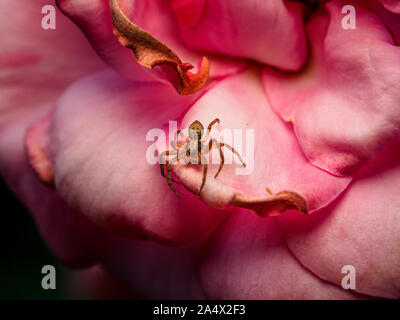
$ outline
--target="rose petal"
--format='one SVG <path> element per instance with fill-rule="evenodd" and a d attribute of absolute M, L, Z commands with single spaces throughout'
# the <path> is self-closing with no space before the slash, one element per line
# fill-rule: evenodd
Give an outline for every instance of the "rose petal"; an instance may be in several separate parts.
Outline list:
<path fill-rule="evenodd" d="M 395 13 L 400 14 L 400 1 L 398 0 L 380 0 L 383 5 L 384 5 L 386 9 Z"/>
<path fill-rule="evenodd" d="M 136 61 L 130 50 L 128 50 L 122 46 L 114 35 L 110 8 L 107 1 L 99 0 L 56 0 L 57 4 L 63 12 L 67 16 L 80 27 L 96 51 L 108 64 L 114 68 L 125 77 L 137 81 L 145 81 L 150 82 L 154 81 L 154 76 L 144 71 Z M 187 49 L 179 40 L 177 27 L 174 20 L 173 15 L 166 1 L 162 0 L 155 0 L 151 1 L 143 0 L 128 0 L 118 2 L 124 14 L 139 27 L 164 43 L 176 53 L 183 61 L 188 61 L 194 63 L 200 61 L 201 55 Z M 244 63 L 227 59 L 223 59 L 210 56 L 210 73 L 211 77 L 220 77 L 234 73 L 239 69 L 243 67 Z"/>
<path fill-rule="evenodd" d="M 239 137 L 234 146 L 243 157 L 246 167 L 240 174 L 237 170 L 241 163 L 236 164 L 226 162 L 219 176 L 215 178 L 219 162 L 219 154 L 215 148 L 210 162 L 205 185 L 201 193 L 201 199 L 213 207 L 222 208 L 232 205 L 252 209 L 262 216 L 267 215 L 279 214 L 288 209 L 295 208 L 304 212 L 312 212 L 330 203 L 350 183 L 350 178 L 338 178 L 311 165 L 301 152 L 291 128 L 287 125 L 272 111 L 267 102 L 262 86 L 260 76 L 256 71 L 252 70 L 222 80 L 201 97 L 184 115 L 179 127 L 181 129 L 187 128 L 196 120 L 200 121 L 205 128 L 216 118 L 220 119 L 220 124 L 215 124 L 212 132 L 226 129 L 234 136 L 234 130 L 241 129 Z M 198 193 L 201 185 L 203 172 L 199 165 L 188 166 L 181 163 L 173 163 L 172 167 L 174 171 L 188 189 L 194 193 Z M 227 161 L 233 154 L 226 148 L 224 152 Z M 269 195 L 266 190 L 267 186 L 274 195 Z M 242 150 L 240 150 L 240 137 L 242 141 Z M 254 155 L 251 147 L 254 142 Z M 160 145 L 159 152 L 163 151 Z"/>
<path fill-rule="evenodd" d="M 12 17 L 12 19 L 5 19 L 1 20 L 0 37 L 1 41 L 0 52 L 0 94 L 1 98 L 0 113 L 0 126 L 3 128 L 14 119 L 25 117 L 27 113 L 57 98 L 66 86 L 77 78 L 103 67 L 104 65 L 87 44 L 85 38 L 81 36 L 79 30 L 58 11 L 56 11 L 56 30 L 43 30 L 41 26 L 41 11 L 43 6 L 48 5 L 48 1 L 44 0 L 34 1 L 25 0 L 17 1 L 6 0 L 0 2 L 0 11 L 4 17 Z"/>
<path fill-rule="evenodd" d="M 390 31 L 398 46 L 400 45 L 400 12 L 397 13 L 397 14 L 388 10 L 378 1 L 371 1 L 367 7 L 373 10 L 373 11 L 387 27 Z"/>
<path fill-rule="evenodd" d="M 207 58 L 203 57 L 199 65 L 197 73 L 193 73 L 188 71 L 194 67 L 187 63 L 183 63 L 180 59 L 171 49 L 142 29 L 130 21 L 122 11 L 118 5 L 118 0 L 109 0 L 115 35 L 123 46 L 132 50 L 139 64 L 147 69 L 151 70 L 157 67 L 161 67 L 161 72 L 166 79 L 173 85 L 179 94 L 191 94 L 201 89 L 207 81 L 209 76 L 209 62 Z"/>
<path fill-rule="evenodd" d="M 142 298 L 137 296 L 123 284 L 119 282 L 116 278 L 108 272 L 100 265 L 96 265 L 92 267 L 84 270 L 72 271 L 68 269 L 68 273 L 64 276 L 67 288 L 68 296 L 69 299 L 82 300 L 125 300 L 139 298 Z"/>
<path fill-rule="evenodd" d="M 55 184 L 58 191 L 69 204 L 82 212 L 91 220 L 118 234 L 134 238 L 150 238 L 170 244 L 174 244 L 186 242 L 213 228 L 227 213 L 213 210 L 200 202 L 194 205 L 195 198 L 186 192 L 184 199 L 178 199 L 169 189 L 165 180 L 161 175 L 158 163 L 151 164 L 146 159 L 146 155 L 152 143 L 145 140 L 149 130 L 160 128 L 163 123 L 174 118 L 196 98 L 192 96 L 178 96 L 170 88 L 158 83 L 136 83 L 124 80 L 113 72 L 106 72 L 80 81 L 73 85 L 58 102 L 53 120 L 51 145 L 54 155 Z"/>
<path fill-rule="evenodd" d="M 164 246 L 148 241 L 121 241 L 111 252 L 103 262 L 104 267 L 111 273 L 143 298 L 158 299 L 204 299 L 205 295 L 201 287 L 198 275 L 198 261 L 202 246 L 202 242 L 196 242 L 190 245 L 186 245 L 182 247 L 172 248 Z"/>
<path fill-rule="evenodd" d="M 393 139 L 399 138 L 400 130 L 400 114 L 398 106 L 400 99 L 400 48 L 394 45 L 392 37 L 384 26 L 373 14 L 354 3 L 357 15 L 357 30 L 343 29 L 341 25 L 341 9 L 344 2 L 332 1 L 326 4 L 330 16 L 321 12 L 314 17 L 308 26 L 308 30 L 313 51 L 312 61 L 302 74 L 292 77 L 269 70 L 265 70 L 264 83 L 271 105 L 285 120 L 293 123 L 298 140 L 308 159 L 315 165 L 338 175 L 351 175 Z"/>
<path fill-rule="evenodd" d="M 107 1 L 99 0 L 55 0 L 61 11 L 77 25 L 88 39 L 98 55 L 111 66 L 126 77 L 149 82 L 154 81 L 154 78 L 149 74 L 143 71 L 132 56 L 131 52 L 123 47 L 113 33 L 113 28 L 111 12 Z M 132 12 L 134 7 L 134 2 L 128 1 L 124 1 L 124 7 L 127 12 Z"/>
<path fill-rule="evenodd" d="M 400 202 L 399 197 L 400 187 L 399 142 L 384 152 L 365 169 L 343 195 L 326 208 L 321 210 L 312 216 L 301 219 L 290 215 L 280 217 L 280 223 L 285 229 L 286 237 L 289 248 L 305 266 L 323 278 L 340 285 L 345 274 L 340 273 L 345 264 L 355 267 L 356 275 L 356 287 L 355 291 L 370 295 L 391 298 L 400 298 L 400 252 L 399 248 L 400 238 Z"/>
<path fill-rule="evenodd" d="M 215 0 L 209 1 L 203 0 L 197 1 L 173 0 L 171 4 L 179 24 L 182 37 L 188 45 L 195 49 L 220 53 L 231 56 L 249 58 L 287 70 L 298 70 L 304 62 L 307 54 L 306 43 L 303 29 L 302 14 L 302 6 L 298 3 L 280 1 L 255 1 Z"/>
<path fill-rule="evenodd" d="M 287 248 L 282 238 L 278 227 L 273 217 L 265 219 L 261 219 L 254 214 L 238 210 L 224 225 L 219 231 L 218 235 L 211 245 L 201 266 L 201 283 L 208 297 L 212 299 L 353 299 L 362 297 L 323 281 L 301 266 Z"/>
<path fill-rule="evenodd" d="M 0 135 L 0 171 L 12 190 L 29 209 L 35 219 L 40 232 L 55 255 L 64 263 L 72 267 L 87 267 L 97 262 L 105 254 L 112 244 L 113 240 L 109 234 L 94 225 L 79 213 L 69 208 L 60 198 L 57 194 L 41 184 L 26 161 L 23 142 L 26 128 L 32 121 L 34 117 L 28 115 L 25 119 L 15 123 Z"/>
<path fill-rule="evenodd" d="M 51 122 L 52 114 L 50 114 L 45 117 L 34 123 L 27 131 L 25 139 L 26 148 L 29 159 L 30 164 L 42 182 L 52 188 L 54 187 L 54 176 L 53 167 L 51 161 L 50 147 L 49 134 L 49 130 Z"/>
<path fill-rule="evenodd" d="M 56 30 L 43 30 L 40 23 L 42 7 L 50 3 L 44 0 L 34 1 L 27 0 L 13 1 L 0 1 L 0 12 L 6 17 L 13 17 L 1 20 L 0 36 L 1 42 L 0 53 L 0 171 L 2 176 L 13 191 L 32 213 L 42 235 L 54 253 L 66 264 L 77 267 L 87 266 L 97 262 L 112 243 L 111 237 L 78 213 L 68 208 L 55 192 L 41 185 L 29 166 L 24 148 L 24 139 L 27 128 L 50 112 L 53 102 L 68 85 L 77 78 L 104 67 L 102 62 L 88 45 L 85 38 L 80 35 L 79 30 L 58 11 L 56 11 Z M 47 144 L 41 138 L 35 141 Z"/>

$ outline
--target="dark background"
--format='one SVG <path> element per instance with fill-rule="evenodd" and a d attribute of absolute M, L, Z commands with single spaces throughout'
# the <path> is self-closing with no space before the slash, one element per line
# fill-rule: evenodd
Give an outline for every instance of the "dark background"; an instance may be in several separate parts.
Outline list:
<path fill-rule="evenodd" d="M 34 220 L 26 209 L 15 197 L 8 189 L 1 178 L 0 181 L 1 216 L 0 251 L 0 299 L 66 299 L 70 297 L 66 283 L 65 278 L 66 269 L 58 262 L 46 246 L 37 230 Z M 41 272 L 42 267 L 47 264 L 52 265 L 56 268 L 56 290 L 44 290 L 41 286 L 42 277 L 45 276 Z"/>

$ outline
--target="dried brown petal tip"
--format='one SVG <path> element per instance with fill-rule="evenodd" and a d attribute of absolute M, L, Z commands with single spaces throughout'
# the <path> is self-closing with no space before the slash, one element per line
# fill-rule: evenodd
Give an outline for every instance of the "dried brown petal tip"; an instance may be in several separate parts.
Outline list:
<path fill-rule="evenodd" d="M 203 57 L 199 66 L 197 74 L 187 70 L 194 68 L 191 64 L 183 63 L 177 55 L 163 43 L 130 21 L 122 11 L 118 4 L 118 0 L 109 0 L 109 4 L 113 22 L 115 35 L 123 46 L 132 50 L 138 63 L 145 68 L 151 70 L 156 67 L 160 67 L 161 74 L 174 86 L 178 93 L 182 95 L 194 93 L 203 87 L 206 83 L 208 79 L 210 66 L 209 61 L 206 57 Z"/>
<path fill-rule="evenodd" d="M 304 198 L 297 193 L 293 191 L 282 191 L 274 195 L 265 198 L 257 199 L 251 199 L 247 198 L 240 194 L 236 194 L 231 204 L 240 207 L 253 210 L 260 216 L 264 217 L 269 216 L 274 216 L 279 215 L 283 213 L 287 210 L 293 209 L 304 213 L 308 213 L 307 208 L 307 204 Z"/>
<path fill-rule="evenodd" d="M 33 124 L 27 131 L 25 138 L 25 144 L 28 157 L 29 163 L 36 174 L 42 183 L 51 188 L 54 188 L 54 178 L 52 162 L 51 163 L 49 148 L 49 139 L 48 132 L 50 124 L 50 118 L 46 117 Z"/>

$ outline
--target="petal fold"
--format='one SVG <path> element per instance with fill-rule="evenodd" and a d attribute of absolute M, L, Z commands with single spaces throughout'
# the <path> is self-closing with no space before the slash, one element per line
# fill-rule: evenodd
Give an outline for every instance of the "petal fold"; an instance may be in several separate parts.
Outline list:
<path fill-rule="evenodd" d="M 394 13 L 400 14 L 400 1 L 398 0 L 380 0 L 382 4 L 383 4 L 385 8 Z"/>
<path fill-rule="evenodd" d="M 250 69 L 237 75 L 229 77 L 218 82 L 196 101 L 179 120 L 178 128 L 186 132 L 193 122 L 199 121 L 206 130 L 209 124 L 214 122 L 209 139 L 202 142 L 204 156 L 208 169 L 204 186 L 200 194 L 200 199 L 212 206 L 221 209 L 233 205 L 254 210 L 261 216 L 278 215 L 289 209 L 296 209 L 302 212 L 312 212 L 328 204 L 344 190 L 352 178 L 336 177 L 311 165 L 304 156 L 297 142 L 291 127 L 284 123 L 272 110 L 267 102 L 261 82 L 261 77 L 257 70 Z M 195 194 L 199 193 L 202 182 L 204 166 L 200 164 L 187 164 L 175 161 L 171 163 L 172 169 L 186 188 Z M 246 168 L 228 147 L 221 147 L 225 162 L 219 175 L 215 178 L 222 159 L 214 142 L 210 153 L 209 144 L 210 139 L 234 148 L 241 157 Z M 165 151 L 166 145 L 159 144 L 158 148 L 159 154 Z"/>
<path fill-rule="evenodd" d="M 400 186 L 400 144 L 396 143 L 387 148 L 367 167 L 363 169 L 345 193 L 327 207 L 310 216 L 299 218 L 295 215 L 289 214 L 278 218 L 283 229 L 287 243 L 290 249 L 304 266 L 328 281 L 340 285 L 346 273 L 342 273 L 343 266 L 351 265 L 354 269 L 356 292 L 374 296 L 400 299 L 400 251 L 399 247 L 400 239 L 400 202 L 399 198 Z"/>
<path fill-rule="evenodd" d="M 98 0 L 56 0 L 57 4 L 61 11 L 75 23 L 83 32 L 100 57 L 110 66 L 125 78 L 136 81 L 147 82 L 161 81 L 171 83 L 177 88 L 180 82 L 180 77 L 185 75 L 184 69 L 190 64 L 183 64 L 177 74 L 175 61 L 172 65 L 162 65 L 153 69 L 150 73 L 138 63 L 132 53 L 121 45 L 115 36 L 111 12 L 108 1 Z M 202 65 L 202 55 L 186 48 L 180 39 L 176 23 L 171 8 L 166 0 L 125 0 L 117 3 L 123 14 L 140 29 L 144 30 L 159 42 L 167 44 L 181 60 L 193 62 L 200 61 L 200 70 L 204 70 L 196 77 L 203 80 L 208 66 L 205 59 Z M 222 77 L 236 72 L 245 66 L 245 62 L 222 57 L 208 55 L 210 67 L 209 73 L 211 78 Z M 187 82 L 192 82 L 190 77 L 192 73 L 186 72 Z"/>
<path fill-rule="evenodd" d="M 307 49 L 303 24 L 303 7 L 301 3 L 280 0 L 274 1 L 266 1 L 250 0 L 246 1 L 226 0 L 175 0 L 170 2 L 180 28 L 181 35 L 189 47 L 206 52 L 214 52 L 230 56 L 251 59 L 286 70 L 295 71 L 301 68 L 307 56 Z"/>
<path fill-rule="evenodd" d="M 67 266 L 77 268 L 83 268 L 97 263 L 112 246 L 114 240 L 112 235 L 92 223 L 79 212 L 70 208 L 55 191 L 46 187 L 40 182 L 25 158 L 24 139 L 26 128 L 39 116 L 35 114 L 28 114 L 24 119 L 9 126 L 7 130 L 2 132 L 0 139 L 0 170 L 3 177 L 11 189 L 29 210 L 33 217 L 42 236 L 53 253 Z M 43 113 L 38 120 L 43 119 Z"/>
<path fill-rule="evenodd" d="M 118 4 L 118 0 L 109 0 L 114 28 L 114 33 L 122 45 L 132 50 L 139 64 L 144 67 L 150 70 L 157 66 L 162 66 L 162 73 L 166 72 L 165 67 L 171 67 L 176 73 L 179 78 L 177 82 L 173 80 L 173 75 L 168 74 L 164 74 L 165 78 L 169 80 L 179 94 L 191 94 L 199 90 L 204 86 L 208 79 L 210 66 L 207 58 L 203 57 L 199 66 L 197 73 L 193 73 L 188 71 L 194 67 L 187 63 L 183 63 L 175 53 L 164 44 L 130 21 L 121 10 Z"/>
<path fill-rule="evenodd" d="M 359 295 L 352 293 L 322 280 L 303 267 L 288 250 L 274 217 L 261 219 L 253 213 L 249 213 L 242 210 L 237 210 L 222 227 L 210 245 L 201 265 L 201 283 L 208 297 L 212 299 L 353 299 L 362 298 Z"/>
<path fill-rule="evenodd" d="M 50 152 L 49 129 L 51 123 L 51 119 L 52 115 L 50 114 L 31 125 L 27 130 L 27 133 L 25 137 L 25 143 L 30 165 L 31 165 L 35 172 L 43 183 L 51 188 L 54 187 L 54 175 Z"/>
<path fill-rule="evenodd" d="M 157 82 L 149 83 L 137 83 L 124 79 L 111 70 L 81 80 L 72 85 L 58 102 L 54 114 L 50 139 L 53 156 L 56 189 L 67 203 L 81 212 L 93 222 L 116 234 L 135 239 L 150 239 L 170 245 L 186 243 L 213 229 L 227 213 L 218 211 L 203 204 L 193 205 L 194 198 L 188 191 L 183 199 L 179 199 L 171 192 L 160 173 L 160 169 L 155 156 L 153 147 L 158 137 L 152 137 L 152 132 L 162 132 L 161 127 L 163 123 L 175 118 L 196 99 L 196 95 L 179 96 L 169 87 Z"/>
<path fill-rule="evenodd" d="M 266 69 L 264 73 L 264 85 L 271 105 L 285 121 L 293 123 L 297 138 L 308 159 L 315 165 L 336 175 L 352 175 L 388 144 L 400 137 L 400 112 L 398 107 L 400 100 L 400 47 L 396 46 L 391 35 L 378 18 L 370 11 L 354 3 L 357 15 L 357 26 L 355 30 L 342 28 L 341 24 L 343 17 L 340 9 L 348 2 L 332 1 L 325 4 L 327 11 L 322 10 L 315 14 L 307 27 L 313 54 L 308 65 L 300 75 L 292 76 Z"/>
<path fill-rule="evenodd" d="M 22 0 L 18 1 L 4 0 L 0 2 L 0 11 L 5 18 L 0 21 L 0 170 L 2 177 L 10 188 L 27 208 L 32 215 L 42 236 L 54 254 L 63 262 L 69 266 L 78 267 L 86 267 L 97 262 L 112 245 L 113 237 L 96 226 L 78 212 L 68 207 L 55 191 L 45 187 L 41 184 L 29 165 L 25 147 L 27 138 L 31 163 L 36 167 L 38 173 L 44 173 L 43 180 L 51 182 L 51 172 L 48 161 L 49 152 L 46 132 L 48 127 L 47 118 L 56 100 L 67 86 L 78 78 L 99 70 L 106 66 L 97 56 L 77 27 L 56 10 L 56 30 L 43 30 L 40 25 L 41 9 L 50 2 L 46 0 Z M 21 214 L 17 212 L 9 212 L 6 214 Z"/>

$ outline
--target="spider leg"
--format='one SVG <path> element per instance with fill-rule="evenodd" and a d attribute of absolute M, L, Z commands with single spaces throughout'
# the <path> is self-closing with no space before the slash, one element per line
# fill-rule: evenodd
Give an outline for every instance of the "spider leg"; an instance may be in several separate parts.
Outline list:
<path fill-rule="evenodd" d="M 204 165 L 203 172 L 202 184 L 201 185 L 199 191 L 197 195 L 199 197 L 201 193 L 201 192 L 203 189 L 206 181 L 206 177 L 208 168 L 207 160 L 205 159 L 202 160 L 206 160 L 203 165 Z M 203 156 L 202 158 L 204 158 Z"/>
<path fill-rule="evenodd" d="M 177 150 L 168 150 L 163 152 L 162 152 L 159 157 L 159 159 L 160 163 L 165 161 L 167 162 L 167 160 L 165 158 L 165 156 L 173 155 L 177 155 Z"/>
<path fill-rule="evenodd" d="M 169 151 L 164 151 L 160 156 L 160 165 L 161 175 L 168 180 L 168 176 L 166 175 L 165 174 L 163 161 L 164 159 L 167 165 L 167 169 L 168 171 L 168 166 L 170 166 L 170 162 L 165 159 L 164 158 L 165 155 L 175 155 L 176 153 L 177 157 L 176 157 L 170 161 L 173 163 L 178 159 L 178 153 L 177 155 L 177 150 L 167 150 Z M 170 178 L 170 180 L 178 184 L 182 184 L 174 179 Z"/>
<path fill-rule="evenodd" d="M 178 198 L 180 198 L 180 197 L 177 192 L 175 188 L 172 184 L 172 181 L 177 182 L 171 178 L 171 175 L 172 167 L 170 163 L 168 163 L 167 166 L 167 181 L 168 185 Z M 178 183 L 180 184 L 179 181 Z"/>
<path fill-rule="evenodd" d="M 215 123 L 220 123 L 220 122 L 219 118 L 217 118 L 213 120 L 208 126 L 206 133 L 202 139 L 200 140 L 202 141 L 206 141 L 208 138 L 210 134 L 212 127 Z"/>
<path fill-rule="evenodd" d="M 237 156 L 241 163 L 242 163 L 243 167 L 246 167 L 246 165 L 242 159 L 240 155 L 233 147 L 228 144 L 224 143 L 220 143 L 220 147 L 226 147 L 228 149 Z"/>
<path fill-rule="evenodd" d="M 167 178 L 167 175 L 165 175 L 164 164 L 160 164 L 161 174 L 164 178 Z M 171 182 L 172 181 L 180 185 L 182 184 L 181 182 L 174 180 L 176 179 L 171 178 Z M 179 157 L 175 157 L 171 162 L 174 163 L 178 158 Z M 168 165 L 169 163 L 166 164 L 168 168 Z"/>
<path fill-rule="evenodd" d="M 214 177 L 214 178 L 218 178 L 217 177 L 221 171 L 224 164 L 224 155 L 223 153 L 221 144 L 215 139 L 211 139 L 213 140 L 210 140 L 209 145 L 208 151 L 209 151 L 215 147 L 217 147 L 219 148 L 220 158 L 220 164 L 217 172 Z"/>

